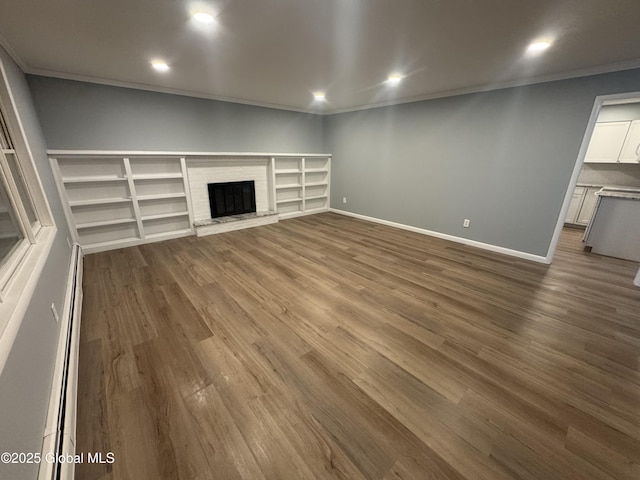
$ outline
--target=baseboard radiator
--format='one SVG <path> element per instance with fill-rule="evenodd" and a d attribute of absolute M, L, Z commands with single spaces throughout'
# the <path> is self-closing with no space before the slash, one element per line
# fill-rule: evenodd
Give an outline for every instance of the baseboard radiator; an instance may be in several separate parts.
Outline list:
<path fill-rule="evenodd" d="M 79 342 L 82 302 L 82 277 L 83 253 L 79 245 L 74 245 L 69 270 L 66 296 L 62 314 L 57 354 L 46 425 L 45 427 L 38 480 L 72 480 L 74 476 L 74 462 L 64 460 L 75 456 L 77 386 Z"/>

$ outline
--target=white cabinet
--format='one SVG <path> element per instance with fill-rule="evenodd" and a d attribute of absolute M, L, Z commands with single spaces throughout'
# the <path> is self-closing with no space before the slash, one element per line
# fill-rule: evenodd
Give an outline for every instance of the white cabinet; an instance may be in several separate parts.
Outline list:
<path fill-rule="evenodd" d="M 565 221 L 567 223 L 585 226 L 589 223 L 595 209 L 597 202 L 597 197 L 596 193 L 602 188 L 598 186 L 594 187 L 587 187 L 577 186 L 574 191 L 570 205 Z"/>
<path fill-rule="evenodd" d="M 640 120 L 636 120 L 631 123 L 619 156 L 619 162 L 624 163 L 639 163 L 640 149 Z"/>
<path fill-rule="evenodd" d="M 631 122 L 629 121 L 623 121 L 621 122 L 608 122 L 596 123 L 584 161 L 587 163 L 616 163 L 620 156 Z"/>
<path fill-rule="evenodd" d="M 585 188 L 583 187 L 576 187 L 573 193 L 571 201 L 565 220 L 566 223 L 574 223 L 577 217 L 583 201 Z"/>
<path fill-rule="evenodd" d="M 72 155 L 51 158 L 52 167 L 68 221 L 75 241 L 79 243 L 87 253 L 134 245 L 150 241 L 167 239 L 191 234 L 193 223 L 190 202 L 187 192 L 185 159 L 180 157 L 152 157 L 148 156 L 132 157 Z"/>
<path fill-rule="evenodd" d="M 602 187 L 588 187 L 584 194 L 584 198 L 576 219 L 576 223 L 580 225 L 587 225 L 591 219 L 597 203 L 598 198 L 596 194 Z"/>
<path fill-rule="evenodd" d="M 281 219 L 310 213 L 315 213 L 329 210 L 330 157 L 324 156 L 307 156 L 305 157 L 275 157 L 271 159 L 272 165 L 275 207 Z"/>

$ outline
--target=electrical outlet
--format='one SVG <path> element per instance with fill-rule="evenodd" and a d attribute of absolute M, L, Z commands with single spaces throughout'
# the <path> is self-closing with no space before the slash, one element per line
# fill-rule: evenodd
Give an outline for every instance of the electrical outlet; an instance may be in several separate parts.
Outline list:
<path fill-rule="evenodd" d="M 343 197 L 342 199 L 342 203 L 345 204 L 347 203 L 347 197 Z"/>
<path fill-rule="evenodd" d="M 59 321 L 59 316 L 56 307 L 54 303 L 51 304 L 51 309 L 56 322 L 57 324 Z"/>
<path fill-rule="evenodd" d="M 463 227 L 465 228 L 469 228 L 470 224 L 470 220 L 468 219 L 464 219 L 463 223 Z"/>

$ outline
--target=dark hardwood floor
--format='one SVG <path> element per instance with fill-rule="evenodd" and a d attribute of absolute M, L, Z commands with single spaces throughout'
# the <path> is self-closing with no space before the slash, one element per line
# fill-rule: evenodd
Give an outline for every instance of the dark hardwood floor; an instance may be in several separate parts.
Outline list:
<path fill-rule="evenodd" d="M 582 252 L 579 231 L 565 230 L 553 264 L 547 266 L 329 213 L 283 221 L 274 225 L 200 238 L 192 237 L 86 256 L 78 397 L 77 452 L 115 452 L 115 464 L 81 464 L 76 467 L 77 479 L 402 479 L 577 479 L 640 479 L 640 290 L 631 284 L 639 264 Z"/>

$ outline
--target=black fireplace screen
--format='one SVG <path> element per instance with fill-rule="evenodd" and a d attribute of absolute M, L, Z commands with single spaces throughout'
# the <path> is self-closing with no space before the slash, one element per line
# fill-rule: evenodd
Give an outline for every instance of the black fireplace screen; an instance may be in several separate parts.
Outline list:
<path fill-rule="evenodd" d="M 256 212 L 256 205 L 254 181 L 241 181 L 239 182 L 218 183 L 208 184 L 208 189 L 211 214 L 211 218 L 235 215 L 247 213 Z"/>

